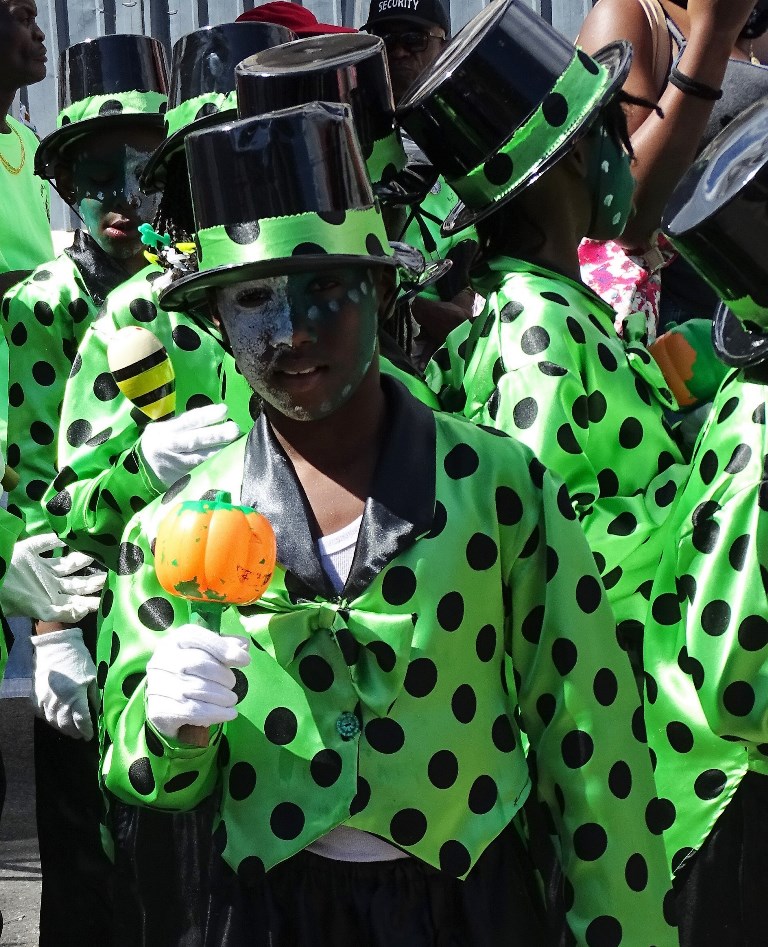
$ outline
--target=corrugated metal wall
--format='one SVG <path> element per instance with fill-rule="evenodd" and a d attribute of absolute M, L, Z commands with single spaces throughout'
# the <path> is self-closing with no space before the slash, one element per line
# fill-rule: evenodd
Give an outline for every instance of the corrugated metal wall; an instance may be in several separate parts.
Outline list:
<path fill-rule="evenodd" d="M 234 20 L 238 14 L 266 0 L 38 0 L 39 24 L 46 34 L 49 62 L 48 76 L 43 82 L 22 91 L 21 100 L 28 109 L 32 121 L 41 137 L 55 129 L 58 52 L 70 45 L 103 34 L 138 32 L 154 36 L 164 43 L 169 53 L 174 42 L 183 35 L 202 26 Z M 594 0 L 526 0 L 530 5 L 568 37 L 573 38 Z M 321 21 L 357 26 L 366 19 L 369 0 L 308 0 L 307 4 Z M 456 31 L 485 5 L 485 0 L 451 0 L 452 30 Z M 52 222 L 55 229 L 70 227 L 70 213 L 57 198 L 52 206 Z"/>

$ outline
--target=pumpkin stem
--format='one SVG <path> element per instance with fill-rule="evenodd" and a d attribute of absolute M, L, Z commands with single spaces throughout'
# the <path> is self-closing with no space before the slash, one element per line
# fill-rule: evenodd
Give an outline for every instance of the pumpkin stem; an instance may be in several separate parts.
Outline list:
<path fill-rule="evenodd" d="M 227 491 L 217 491 L 214 500 L 215 503 L 227 504 L 231 504 L 231 493 Z"/>

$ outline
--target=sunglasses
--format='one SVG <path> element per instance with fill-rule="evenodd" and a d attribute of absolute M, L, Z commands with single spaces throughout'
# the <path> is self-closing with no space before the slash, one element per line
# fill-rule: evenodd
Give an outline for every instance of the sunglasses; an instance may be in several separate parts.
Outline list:
<path fill-rule="evenodd" d="M 422 52 L 426 50 L 428 46 L 430 38 L 445 39 L 445 37 L 440 34 L 431 33 L 425 30 L 409 30 L 411 31 L 393 32 L 377 34 L 383 40 L 385 47 L 389 49 L 399 45 L 404 49 L 410 52 Z"/>

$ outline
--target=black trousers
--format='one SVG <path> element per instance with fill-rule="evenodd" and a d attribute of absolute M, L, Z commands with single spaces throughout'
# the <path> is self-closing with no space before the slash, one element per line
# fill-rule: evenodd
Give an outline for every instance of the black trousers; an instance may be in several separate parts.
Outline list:
<path fill-rule="evenodd" d="M 749 771 L 702 847 L 680 870 L 674 881 L 681 947 L 766 947 L 768 943 L 768 912 L 764 909 L 768 892 L 768 777 Z"/>

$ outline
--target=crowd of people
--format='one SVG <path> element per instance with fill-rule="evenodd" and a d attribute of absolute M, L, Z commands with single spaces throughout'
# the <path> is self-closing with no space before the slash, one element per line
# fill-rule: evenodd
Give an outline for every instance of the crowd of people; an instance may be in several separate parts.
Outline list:
<path fill-rule="evenodd" d="M 19 89 L 44 78 L 47 58 L 34 0 L 0 0 L 0 239 L 2 462 L 0 609 L 32 620 L 36 807 L 42 874 L 40 947 L 545 947 L 756 947 L 768 941 L 761 895 L 768 842 L 768 434 L 768 214 L 768 4 L 751 0 L 597 0 L 574 46 L 521 0 L 493 0 L 454 37 L 443 0 L 374 0 L 360 29 L 323 23 L 298 3 L 275 0 L 179 39 L 171 56 L 149 35 L 110 35 L 76 44 L 60 53 L 58 127 L 41 140 L 8 113 Z M 47 212 L 52 186 L 81 222 L 70 245 L 55 257 Z M 13 639 L 4 621 L 0 674 Z"/>

